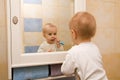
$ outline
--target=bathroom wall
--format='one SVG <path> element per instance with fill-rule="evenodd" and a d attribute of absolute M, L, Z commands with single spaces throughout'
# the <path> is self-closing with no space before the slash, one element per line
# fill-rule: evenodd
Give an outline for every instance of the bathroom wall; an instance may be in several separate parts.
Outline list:
<path fill-rule="evenodd" d="M 6 4 L 5 0 L 0 0 L 0 80 L 8 80 L 8 73 L 7 75 L 8 71 L 7 65 L 8 67 L 7 60 L 7 32 L 6 19 Z"/>
<path fill-rule="evenodd" d="M 119 11 L 120 5 L 120 0 L 87 0 L 87 11 L 91 12 L 95 17 L 97 22 L 97 31 L 96 35 L 93 40 L 95 42 L 96 42 L 101 50 L 102 53 L 105 54 L 116 53 L 120 53 L 120 23 L 119 25 L 120 17 L 120 9 Z"/>
<path fill-rule="evenodd" d="M 109 80 L 120 80 L 119 72 L 120 62 L 120 23 L 119 25 L 120 21 L 120 0 L 87 0 L 87 11 L 91 13 L 95 16 L 97 23 L 97 31 L 95 37 L 94 36 L 93 40 L 99 47 L 103 56 L 103 61 L 106 63 L 104 63 L 107 74 L 109 78 Z"/>
<path fill-rule="evenodd" d="M 119 25 L 120 17 L 120 0 L 87 0 L 87 11 L 91 12 L 95 17 L 97 21 L 97 32 L 93 40 L 99 47 L 103 55 L 106 55 L 104 56 L 103 56 L 105 61 L 105 65 L 108 65 L 105 67 L 107 71 L 107 74 L 110 80 L 120 80 L 119 74 L 120 60 L 120 28 L 120 23 Z M 8 76 L 7 61 L 7 34 L 6 17 L 6 0 L 0 0 L 0 32 L 0 80 L 8 80 Z M 112 61 L 114 62 L 111 62 Z M 111 71 L 112 70 L 114 71 Z"/>

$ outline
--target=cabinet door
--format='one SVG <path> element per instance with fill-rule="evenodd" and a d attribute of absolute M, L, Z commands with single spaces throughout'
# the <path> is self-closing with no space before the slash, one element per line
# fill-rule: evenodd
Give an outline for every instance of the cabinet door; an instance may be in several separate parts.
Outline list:
<path fill-rule="evenodd" d="M 62 63 L 66 54 L 66 50 L 68 50 L 71 46 L 72 44 L 70 36 L 68 23 L 73 14 L 79 11 L 85 11 L 86 5 L 86 0 L 10 0 L 10 26 L 9 31 L 10 35 L 9 40 L 10 47 L 9 49 L 12 56 L 11 57 L 12 67 L 19 67 L 28 66 L 41 65 L 57 63 Z M 42 36 L 42 27 L 45 23 L 49 23 L 48 22 L 56 25 L 58 29 L 58 35 L 60 39 L 64 42 L 65 51 L 59 52 L 54 52 L 48 53 L 50 52 L 44 53 L 37 53 L 37 50 L 43 40 L 44 40 Z M 67 32 L 67 36 L 66 34 Z"/>

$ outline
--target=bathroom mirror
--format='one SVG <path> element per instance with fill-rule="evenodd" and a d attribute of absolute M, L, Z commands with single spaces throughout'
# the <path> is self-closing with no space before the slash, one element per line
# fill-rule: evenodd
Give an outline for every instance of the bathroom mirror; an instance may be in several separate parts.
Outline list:
<path fill-rule="evenodd" d="M 7 13 L 8 39 L 8 47 L 9 63 L 11 63 L 10 67 L 20 67 L 27 66 L 42 65 L 49 64 L 62 63 L 64 60 L 65 55 L 67 54 L 66 50 L 67 50 L 71 47 L 72 43 L 70 35 L 69 28 L 68 24 L 70 19 L 73 15 L 75 13 L 79 11 L 85 11 L 86 7 L 86 0 L 7 0 L 7 9 L 8 15 Z M 44 53 L 37 53 L 38 48 L 43 41 L 44 39 L 42 35 L 42 26 L 46 23 L 52 23 L 57 26 L 58 30 L 58 36 L 60 40 L 64 42 L 64 47 L 65 51 L 61 51 L 51 52 L 51 55 L 50 52 Z"/>
<path fill-rule="evenodd" d="M 47 23 L 51 23 L 57 26 L 57 36 L 61 41 L 61 42 L 65 44 L 63 46 L 65 51 L 69 49 L 72 45 L 72 44 L 69 28 L 69 21 L 72 16 L 73 16 L 74 12 L 74 0 L 23 0 L 21 6 L 21 15 L 23 16 L 22 20 L 23 20 L 22 26 L 20 27 L 23 27 L 23 52 L 26 53 L 36 53 L 41 43 L 45 40 L 42 34 L 42 27 Z"/>

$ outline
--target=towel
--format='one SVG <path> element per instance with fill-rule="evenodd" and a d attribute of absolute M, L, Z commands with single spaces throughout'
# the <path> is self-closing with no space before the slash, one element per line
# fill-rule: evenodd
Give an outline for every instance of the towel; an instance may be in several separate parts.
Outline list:
<path fill-rule="evenodd" d="M 52 76 L 57 76 L 62 75 L 61 69 L 61 65 L 63 64 L 53 64 L 49 66 L 49 75 Z"/>
<path fill-rule="evenodd" d="M 30 80 L 42 78 L 48 77 L 48 72 L 49 74 L 48 70 L 48 66 L 47 65 L 43 66 L 38 66 L 28 67 L 14 68 L 13 69 L 12 73 L 13 71 L 13 79 L 11 80 Z"/>

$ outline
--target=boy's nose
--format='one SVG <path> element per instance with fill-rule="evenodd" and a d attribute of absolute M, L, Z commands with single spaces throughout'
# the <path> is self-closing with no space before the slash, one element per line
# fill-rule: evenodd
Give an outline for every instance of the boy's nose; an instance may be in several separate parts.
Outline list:
<path fill-rule="evenodd" d="M 54 35 L 52 35 L 52 37 L 57 37 Z"/>
<path fill-rule="evenodd" d="M 52 36 L 53 39 L 56 39 L 56 36 Z"/>

